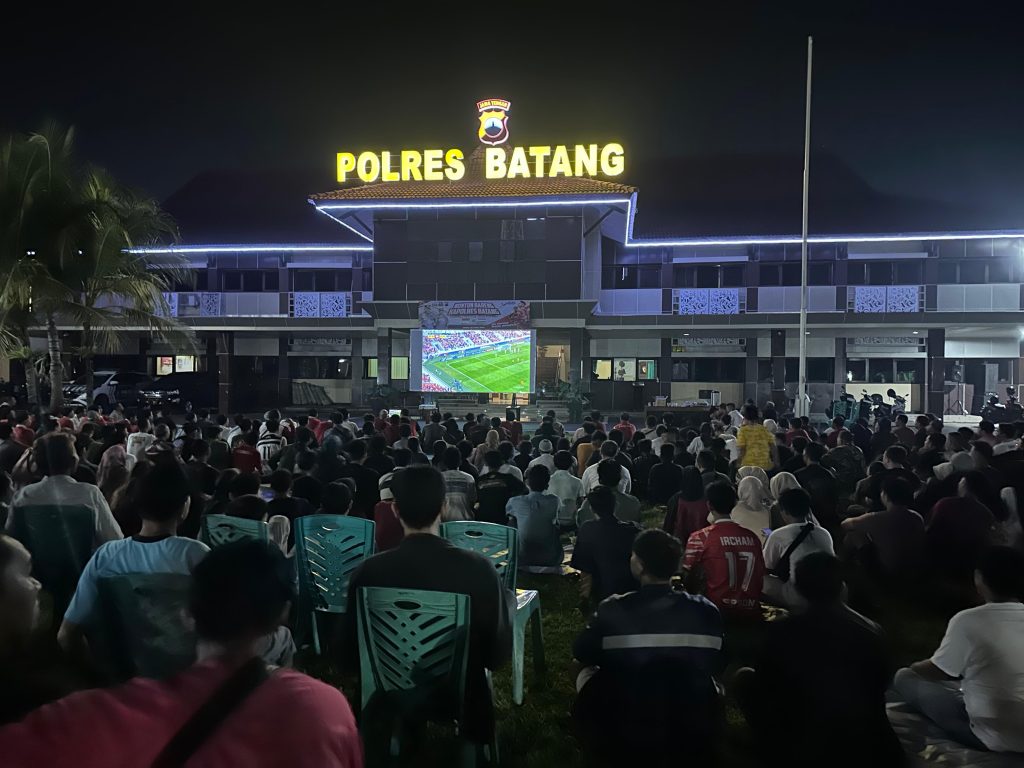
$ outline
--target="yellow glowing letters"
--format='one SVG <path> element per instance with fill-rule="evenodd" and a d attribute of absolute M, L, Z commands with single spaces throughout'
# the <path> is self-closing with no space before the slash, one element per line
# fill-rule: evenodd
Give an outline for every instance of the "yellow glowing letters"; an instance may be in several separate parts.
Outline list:
<path fill-rule="evenodd" d="M 624 149 L 618 142 L 600 146 L 595 144 L 516 147 L 485 147 L 484 152 L 484 175 L 486 179 L 548 178 L 566 177 L 619 176 L 624 172 Z M 351 181 L 353 175 L 362 183 L 405 181 L 456 181 L 464 178 L 466 169 L 464 153 L 459 149 L 402 150 L 398 153 L 365 151 L 358 154 L 343 152 L 337 153 L 337 177 L 339 182 Z"/>

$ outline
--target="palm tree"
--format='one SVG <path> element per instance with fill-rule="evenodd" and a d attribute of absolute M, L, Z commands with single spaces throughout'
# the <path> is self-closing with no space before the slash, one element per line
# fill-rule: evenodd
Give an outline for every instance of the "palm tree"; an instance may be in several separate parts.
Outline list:
<path fill-rule="evenodd" d="M 176 238 L 176 228 L 155 202 L 141 199 L 114 183 L 103 172 L 79 167 L 73 159 L 73 132 L 48 125 L 42 132 L 26 137 L 10 137 L 0 155 L 0 271 L 7 277 L 0 291 L 0 350 L 25 357 L 29 348 L 29 328 L 42 326 L 46 329 L 52 411 L 60 407 L 63 396 L 62 340 L 58 325 L 65 322 L 82 329 L 81 353 L 91 374 L 92 354 L 117 348 L 117 334 L 128 328 L 144 330 L 179 342 L 192 339 L 188 329 L 169 317 L 163 293 L 186 273 L 181 262 L 171 261 L 157 269 L 148 269 L 141 260 L 125 251 L 132 245 Z M 38 398 L 38 386 L 31 365 L 26 366 L 31 401 Z"/>

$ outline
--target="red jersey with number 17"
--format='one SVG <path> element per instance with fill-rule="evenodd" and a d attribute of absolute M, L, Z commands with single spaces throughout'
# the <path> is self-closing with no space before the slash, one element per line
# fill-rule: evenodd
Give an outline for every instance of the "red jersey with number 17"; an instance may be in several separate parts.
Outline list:
<path fill-rule="evenodd" d="M 748 529 L 729 519 L 721 519 L 708 526 L 691 534 L 687 542 L 683 566 L 689 571 L 699 568 L 704 575 L 706 596 L 725 614 L 748 614 L 758 611 L 765 570 L 762 548 L 757 537 Z"/>

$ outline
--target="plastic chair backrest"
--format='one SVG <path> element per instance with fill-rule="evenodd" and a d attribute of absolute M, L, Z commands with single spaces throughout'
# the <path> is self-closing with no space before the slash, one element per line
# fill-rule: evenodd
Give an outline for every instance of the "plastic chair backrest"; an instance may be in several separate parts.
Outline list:
<path fill-rule="evenodd" d="M 295 546 L 300 587 L 314 609 L 337 613 L 346 613 L 350 575 L 374 552 L 374 522 L 360 518 L 338 515 L 311 515 L 295 518 Z"/>
<path fill-rule="evenodd" d="M 93 510 L 85 506 L 38 505 L 14 507 L 11 511 L 11 532 L 33 555 L 33 574 L 58 603 L 57 611 L 66 607 L 77 586 L 79 577 L 92 554 L 95 537 L 95 516 Z"/>
<path fill-rule="evenodd" d="M 269 540 L 269 532 L 267 523 L 229 515 L 205 515 L 202 520 L 203 540 L 212 548 L 228 543 L 246 539 L 253 539 L 265 542 Z"/>
<path fill-rule="evenodd" d="M 151 574 L 147 573 L 105 577 L 98 580 L 98 587 L 100 624 L 94 633 L 90 631 L 90 645 L 103 648 L 104 664 L 116 678 L 125 680 L 135 676 L 163 678 L 176 674 L 191 665 L 195 658 L 196 636 L 187 619 L 187 613 L 191 576 L 182 574 Z M 101 641 L 93 644 L 94 635 Z"/>
<path fill-rule="evenodd" d="M 498 524 L 472 521 L 455 521 L 441 524 L 441 536 L 458 547 L 474 551 L 489 559 L 494 565 L 503 583 L 508 589 L 516 590 L 516 571 L 518 560 L 518 533 L 516 529 Z"/>
<path fill-rule="evenodd" d="M 446 699 L 453 704 L 455 720 L 461 719 L 464 696 L 469 643 L 470 599 L 467 595 L 430 591 L 369 587 L 359 589 L 356 608 L 358 628 L 363 713 L 375 695 L 391 694 L 400 708 L 413 711 L 428 702 Z M 446 696 L 438 697 L 437 692 L 443 692 Z"/>

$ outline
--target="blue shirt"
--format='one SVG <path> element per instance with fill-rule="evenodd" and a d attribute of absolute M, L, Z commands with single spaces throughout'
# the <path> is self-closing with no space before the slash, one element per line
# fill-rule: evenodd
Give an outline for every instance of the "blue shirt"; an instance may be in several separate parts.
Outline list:
<path fill-rule="evenodd" d="M 519 535 L 519 564 L 527 566 L 553 566 L 562 564 L 564 554 L 559 538 L 557 520 L 560 503 L 558 497 L 532 490 L 528 495 L 512 497 L 506 504 L 506 513 L 515 520 Z"/>

